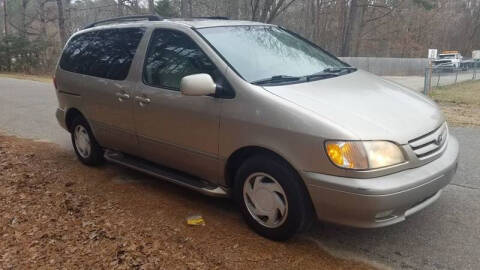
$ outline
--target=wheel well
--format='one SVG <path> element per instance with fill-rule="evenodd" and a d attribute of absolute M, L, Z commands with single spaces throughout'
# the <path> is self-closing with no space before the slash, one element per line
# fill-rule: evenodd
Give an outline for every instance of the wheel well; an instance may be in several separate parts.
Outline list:
<path fill-rule="evenodd" d="M 282 160 L 287 164 L 293 168 L 293 166 L 286 160 L 282 157 L 276 153 L 268 149 L 262 147 L 254 146 L 247 146 L 249 147 L 244 147 L 237 150 L 228 158 L 227 163 L 225 169 L 225 179 L 227 186 L 232 187 L 236 173 L 244 161 L 253 156 L 258 155 L 268 155 L 276 157 Z"/>
<path fill-rule="evenodd" d="M 65 120 L 67 129 L 70 131 L 71 131 L 71 125 L 74 119 L 78 117 L 79 116 L 84 118 L 83 114 L 77 109 L 73 108 L 72 108 L 67 111 L 67 112 Z"/>
<path fill-rule="evenodd" d="M 277 158 L 281 161 L 285 162 L 285 165 L 289 166 L 297 175 L 299 180 L 302 179 L 297 170 L 284 158 L 278 154 L 268 149 L 260 147 L 254 146 L 249 146 L 237 150 L 228 158 L 225 170 L 225 179 L 227 186 L 233 188 L 235 175 L 238 170 L 243 162 L 249 158 L 256 155 L 265 155 Z M 313 209 L 314 209 L 313 203 L 309 193 L 304 181 L 300 181 L 301 186 L 303 187 L 306 194 L 309 194 L 305 199 L 308 200 L 308 204 L 316 217 L 316 214 Z M 309 223 L 304 226 L 308 227 Z"/>

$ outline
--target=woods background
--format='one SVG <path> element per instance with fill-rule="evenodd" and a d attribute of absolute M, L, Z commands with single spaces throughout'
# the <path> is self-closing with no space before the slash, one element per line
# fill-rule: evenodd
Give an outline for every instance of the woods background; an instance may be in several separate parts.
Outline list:
<path fill-rule="evenodd" d="M 480 49 L 480 0 L 1 0 L 0 71 L 6 72 L 49 73 L 53 70 L 62 47 L 70 35 L 79 30 L 88 23 L 107 18 L 126 15 L 155 13 L 167 17 L 183 17 L 226 16 L 231 18 L 266 22 L 281 25 L 300 34 L 339 56 L 402 57 L 400 58 L 425 57 L 428 48 L 460 50 L 464 56 L 470 57 L 472 49 Z"/>

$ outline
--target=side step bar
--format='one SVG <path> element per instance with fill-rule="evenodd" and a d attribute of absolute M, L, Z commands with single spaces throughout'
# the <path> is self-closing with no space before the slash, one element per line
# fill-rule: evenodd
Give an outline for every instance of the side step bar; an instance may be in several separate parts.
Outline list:
<path fill-rule="evenodd" d="M 155 177 L 163 179 L 173 183 L 193 190 L 209 196 L 218 197 L 228 197 L 228 190 L 222 187 L 210 184 L 198 178 L 161 166 L 152 163 L 126 154 L 110 150 L 106 150 L 104 156 L 106 160 L 137 170 Z"/>

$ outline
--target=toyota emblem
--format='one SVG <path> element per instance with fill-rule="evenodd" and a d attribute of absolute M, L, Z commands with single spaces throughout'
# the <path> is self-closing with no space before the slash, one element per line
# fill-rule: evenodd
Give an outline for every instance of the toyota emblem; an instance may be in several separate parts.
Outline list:
<path fill-rule="evenodd" d="M 443 134 L 440 134 L 437 139 L 436 142 L 437 145 L 441 145 L 443 141 L 444 137 L 443 139 Z"/>

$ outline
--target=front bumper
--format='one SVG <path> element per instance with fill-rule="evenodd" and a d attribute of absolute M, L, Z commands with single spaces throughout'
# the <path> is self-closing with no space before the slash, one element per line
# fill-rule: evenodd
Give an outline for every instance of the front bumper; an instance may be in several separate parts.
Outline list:
<path fill-rule="evenodd" d="M 302 176 L 309 192 L 317 215 L 319 219 L 332 222 L 356 227 L 371 228 L 387 226 L 403 221 L 408 216 L 417 212 L 426 207 L 438 199 L 443 189 L 451 180 L 457 169 L 457 161 L 459 150 L 458 141 L 450 135 L 447 147 L 439 158 L 423 166 L 380 177 L 368 179 L 358 179 L 341 177 L 308 172 L 303 172 Z"/>

